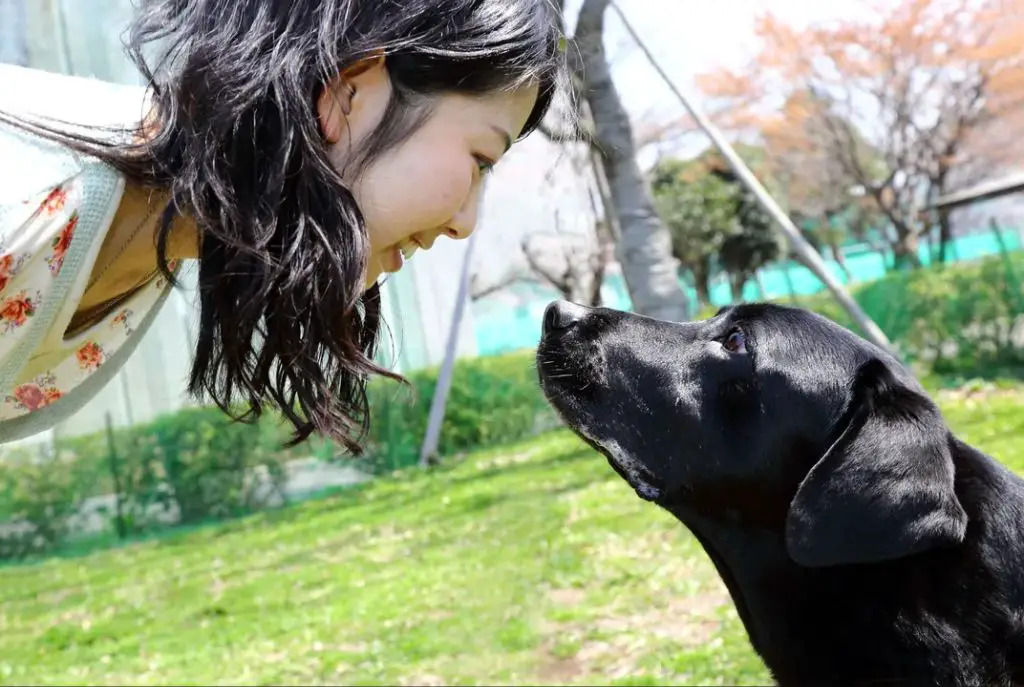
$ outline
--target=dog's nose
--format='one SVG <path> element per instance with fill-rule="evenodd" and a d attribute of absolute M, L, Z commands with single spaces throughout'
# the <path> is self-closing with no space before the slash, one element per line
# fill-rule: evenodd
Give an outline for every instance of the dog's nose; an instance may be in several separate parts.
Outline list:
<path fill-rule="evenodd" d="M 584 317 L 588 311 L 586 307 L 564 300 L 559 300 L 550 304 L 545 310 L 543 322 L 545 331 L 556 332 L 570 328 Z"/>

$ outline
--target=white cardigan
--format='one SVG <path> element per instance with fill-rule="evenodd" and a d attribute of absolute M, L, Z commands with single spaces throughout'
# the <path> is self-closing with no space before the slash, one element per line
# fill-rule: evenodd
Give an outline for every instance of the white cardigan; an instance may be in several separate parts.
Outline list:
<path fill-rule="evenodd" d="M 61 146 L 31 137 L 0 124 L 0 228 L 5 226 L 5 217 L 16 227 L 15 213 L 25 213 L 25 201 L 79 174 L 81 197 L 74 233 L 61 267 L 47 287 L 46 297 L 27 321 L 17 343 L 0 358 L 0 398 L 8 398 L 31 363 L 50 352 L 47 348 L 55 339 L 51 329 L 70 299 L 78 299 L 89 273 L 121 199 L 125 182 L 121 173 L 94 159 L 76 154 Z M 0 111 L 23 116 L 39 115 L 59 120 L 62 127 L 73 130 L 75 125 L 123 126 L 140 120 L 147 104 L 144 89 L 0 64 Z M 130 334 L 97 369 L 53 401 L 37 409 L 0 421 L 0 443 L 17 440 L 45 430 L 75 414 L 111 380 L 131 354 L 158 314 L 170 291 L 167 285 L 135 324 Z"/>

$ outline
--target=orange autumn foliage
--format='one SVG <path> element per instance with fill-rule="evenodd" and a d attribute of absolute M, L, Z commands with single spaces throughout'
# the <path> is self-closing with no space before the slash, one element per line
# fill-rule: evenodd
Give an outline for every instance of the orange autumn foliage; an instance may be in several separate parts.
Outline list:
<path fill-rule="evenodd" d="M 816 213 L 849 198 L 849 188 L 860 186 L 906 240 L 905 250 L 912 251 L 922 194 L 946 193 L 1021 164 L 1024 157 L 1024 0 L 878 0 L 864 17 L 796 28 L 767 11 L 755 22 L 758 48 L 745 69 L 701 75 L 697 85 L 718 109 L 714 116 L 721 126 L 738 133 L 756 132 L 764 143 L 771 170 L 786 189 L 791 207 L 805 207 Z"/>

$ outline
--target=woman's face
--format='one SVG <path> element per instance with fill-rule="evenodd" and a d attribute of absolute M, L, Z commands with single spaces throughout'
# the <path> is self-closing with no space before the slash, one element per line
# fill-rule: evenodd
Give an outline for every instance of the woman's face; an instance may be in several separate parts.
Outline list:
<path fill-rule="evenodd" d="M 383 59 L 347 71 L 317 101 L 321 127 L 330 146 L 330 157 L 349 185 L 364 216 L 371 246 L 365 282 L 368 288 L 385 272 L 397 272 L 415 251 L 429 249 L 438 237 L 467 238 L 475 227 L 484 176 L 518 138 L 534 106 L 538 93 L 536 86 L 476 97 L 445 95 L 433 104 L 429 118 L 405 142 L 383 153 L 351 179 L 344 171 L 352 153 L 378 127 L 392 92 Z"/>

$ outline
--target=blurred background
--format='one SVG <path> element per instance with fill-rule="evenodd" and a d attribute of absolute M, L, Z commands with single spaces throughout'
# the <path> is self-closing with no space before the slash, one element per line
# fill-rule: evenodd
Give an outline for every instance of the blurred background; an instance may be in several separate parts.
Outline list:
<path fill-rule="evenodd" d="M 857 330 L 807 260 L 796 257 L 772 220 L 657 71 L 657 67 L 712 120 L 849 292 L 939 398 L 956 429 L 1009 464 L 1024 468 L 1024 450 L 1014 447 L 1024 430 L 1024 252 L 1024 6 L 1020 2 L 864 1 L 735 0 L 727 10 L 641 0 L 565 0 L 577 99 L 564 98 L 541 131 L 514 147 L 490 180 L 465 282 L 459 280 L 470 243 L 444 241 L 385 283 L 385 317 L 391 329 L 381 359 L 410 378 L 412 390 L 375 383 L 369 451 L 355 459 L 322 439 L 281 450 L 286 434 L 275 418 L 240 426 L 184 396 L 196 312 L 190 271 L 131 361 L 91 405 L 53 430 L 0 449 L 0 683 L 477 683 L 756 684 L 766 678 L 713 571 L 686 531 L 637 501 L 596 456 L 565 432 L 540 396 L 532 360 L 544 308 L 554 297 L 680 319 L 703 317 L 732 302 L 767 299 L 811 308 Z M 130 0 L 0 0 L 0 61 L 137 88 L 141 79 L 122 53 L 121 36 L 133 10 Z M 448 351 L 456 357 L 436 456 L 429 469 L 417 467 L 439 371 Z M 453 330 L 458 299 L 468 304 Z"/>

